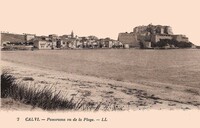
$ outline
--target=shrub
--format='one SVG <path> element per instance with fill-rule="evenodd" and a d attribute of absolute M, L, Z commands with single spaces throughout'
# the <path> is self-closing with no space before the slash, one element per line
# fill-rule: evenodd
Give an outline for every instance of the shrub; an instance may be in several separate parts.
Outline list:
<path fill-rule="evenodd" d="M 1 98 L 4 98 L 8 96 L 12 87 L 15 86 L 16 86 L 14 82 L 15 80 L 15 78 L 10 75 L 7 74 L 7 72 L 3 72 L 1 75 Z"/>
<path fill-rule="evenodd" d="M 174 45 L 175 47 L 182 48 L 191 48 L 193 44 L 190 42 L 182 42 L 184 41 L 179 42 L 175 40 L 165 39 L 161 39 L 160 41 L 155 44 L 153 44 L 157 47 L 163 47 L 169 45 Z"/>

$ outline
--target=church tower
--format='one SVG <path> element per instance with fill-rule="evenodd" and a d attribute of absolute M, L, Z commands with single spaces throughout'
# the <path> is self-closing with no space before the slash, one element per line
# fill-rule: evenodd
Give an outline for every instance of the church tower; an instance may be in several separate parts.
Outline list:
<path fill-rule="evenodd" d="M 74 38 L 74 34 L 73 29 L 71 33 L 71 38 Z"/>

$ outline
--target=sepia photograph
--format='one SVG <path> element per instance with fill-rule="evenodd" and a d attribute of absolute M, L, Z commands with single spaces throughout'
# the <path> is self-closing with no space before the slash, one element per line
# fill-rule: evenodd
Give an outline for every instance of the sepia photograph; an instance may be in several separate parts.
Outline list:
<path fill-rule="evenodd" d="M 136 120 L 146 116 L 144 120 L 151 117 L 155 110 L 160 116 L 162 112 L 168 115 L 171 111 L 174 115 L 179 116 L 184 113 L 191 116 L 188 112 L 196 111 L 199 114 L 200 106 L 200 31 L 199 4 L 198 0 L 188 0 L 184 1 L 178 0 L 153 0 L 149 1 L 145 0 L 83 0 L 49 0 L 0 0 L 2 6 L 0 8 L 0 24 L 1 86 L 0 111 L 4 113 L 30 113 L 26 116 L 16 116 L 12 115 L 12 120 L 16 122 L 23 120 L 24 124 L 28 121 L 41 122 L 58 122 L 72 123 L 76 121 L 82 122 L 109 123 L 108 127 L 122 127 L 123 125 L 114 126 L 116 116 L 124 115 L 121 124 L 130 121 L 131 124 L 126 127 L 134 127 L 130 119 L 135 113 L 142 116 Z M 54 113 L 55 118 L 47 117 L 33 116 L 30 114 L 38 112 L 49 114 Z M 70 113 L 71 118 L 60 116 L 61 113 Z M 103 117 L 94 117 L 103 112 Z M 172 120 L 167 116 L 163 118 Z M 157 115 L 154 119 L 160 119 Z M 131 117 L 126 119 L 126 115 Z M 182 114 L 176 114 L 177 111 Z M 193 118 L 192 122 L 197 118 Z"/>

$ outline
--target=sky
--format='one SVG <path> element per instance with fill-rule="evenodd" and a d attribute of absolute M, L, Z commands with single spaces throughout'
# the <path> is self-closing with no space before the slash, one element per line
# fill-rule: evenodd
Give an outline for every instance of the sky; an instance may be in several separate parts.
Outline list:
<path fill-rule="evenodd" d="M 151 23 L 154 25 L 167 25 L 172 27 L 174 34 L 182 34 L 187 36 L 191 42 L 197 45 L 200 45 L 200 19 L 199 14 L 200 10 L 199 6 L 200 4 L 199 0 L 0 0 L 0 31 L 7 31 L 13 33 L 20 33 L 18 34 L 27 33 L 42 35 L 57 34 L 59 35 L 70 34 L 72 30 L 76 35 L 81 36 L 85 36 L 94 35 L 100 38 L 111 37 L 109 38 L 117 39 L 119 32 L 129 32 L 133 31 L 133 28 L 140 25 L 147 25 Z"/>

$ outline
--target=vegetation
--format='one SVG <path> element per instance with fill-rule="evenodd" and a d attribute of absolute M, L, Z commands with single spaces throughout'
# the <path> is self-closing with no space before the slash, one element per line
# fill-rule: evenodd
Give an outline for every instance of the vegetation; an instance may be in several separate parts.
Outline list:
<path fill-rule="evenodd" d="M 9 51 L 22 50 L 33 50 L 33 47 L 32 46 L 20 45 L 15 45 L 11 46 L 5 46 L 1 49 L 4 51 Z"/>
<path fill-rule="evenodd" d="M 7 73 L 5 73 L 5 72 L 1 74 L 1 98 L 5 98 L 9 97 L 26 104 L 32 105 L 34 107 L 39 107 L 45 110 L 57 110 L 55 109 L 64 110 L 77 110 L 81 109 L 88 110 L 94 109 L 92 110 L 98 110 L 100 106 L 98 104 L 95 108 L 95 104 L 89 103 L 85 103 L 84 104 L 83 99 L 76 101 L 72 97 L 70 100 L 66 100 L 65 98 L 60 96 L 60 92 L 52 92 L 52 87 L 49 87 L 45 86 L 44 88 L 40 89 L 27 88 L 27 87 L 20 85 L 18 85 L 20 84 L 15 82 L 15 78 Z"/>
<path fill-rule="evenodd" d="M 12 87 L 17 85 L 15 83 L 14 85 L 15 78 L 10 75 L 7 74 L 7 72 L 3 72 L 1 75 L 1 98 L 4 98 L 9 96 L 11 88 L 14 88 Z"/>
<path fill-rule="evenodd" d="M 84 103 L 84 99 L 74 100 L 73 96 L 70 100 L 68 100 L 59 94 L 61 93 L 60 92 L 52 91 L 52 87 L 44 86 L 46 87 L 40 88 L 29 88 L 20 84 L 15 82 L 16 80 L 13 76 L 8 74 L 7 72 L 3 72 L 1 75 L 1 98 L 11 98 L 17 101 L 19 101 L 25 104 L 32 105 L 33 107 L 37 107 L 41 108 L 45 110 L 83 110 L 88 111 L 86 110 L 93 111 L 98 111 L 100 108 L 102 104 L 103 103 L 85 102 Z M 104 103 L 104 108 L 101 109 L 106 110 L 122 110 L 122 107 L 119 106 L 115 104 L 110 103 L 108 104 Z"/>
<path fill-rule="evenodd" d="M 190 42 L 179 42 L 175 40 L 165 39 L 163 39 L 158 42 L 154 44 L 152 44 L 152 47 L 160 47 L 161 48 L 167 46 L 181 48 L 191 48 L 192 47 L 192 43 Z"/>

